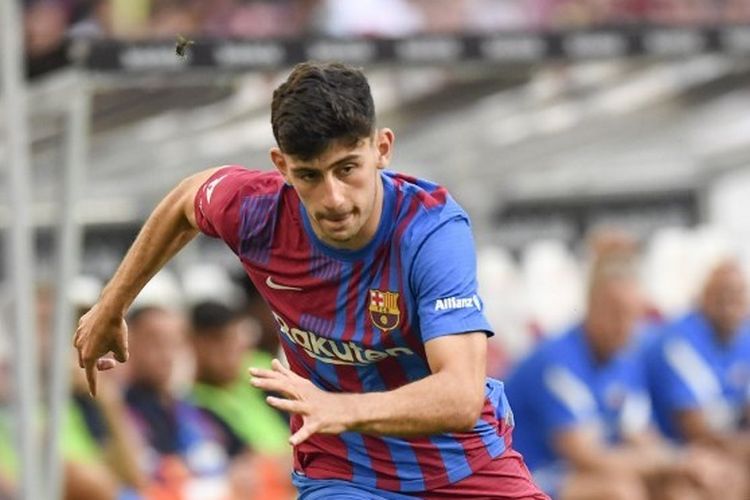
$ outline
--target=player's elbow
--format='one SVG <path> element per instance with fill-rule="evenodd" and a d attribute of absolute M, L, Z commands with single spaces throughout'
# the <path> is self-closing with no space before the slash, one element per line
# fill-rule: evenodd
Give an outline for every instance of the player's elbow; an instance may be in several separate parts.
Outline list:
<path fill-rule="evenodd" d="M 452 419 L 452 432 L 471 432 L 474 428 L 481 415 L 484 399 L 472 397 L 463 397 L 455 408 L 455 412 Z"/>
<path fill-rule="evenodd" d="M 472 419 L 470 415 L 466 415 L 462 416 L 456 422 L 456 423 L 451 431 L 454 432 L 458 432 L 467 433 L 472 431 L 476 425 L 476 419 Z"/>

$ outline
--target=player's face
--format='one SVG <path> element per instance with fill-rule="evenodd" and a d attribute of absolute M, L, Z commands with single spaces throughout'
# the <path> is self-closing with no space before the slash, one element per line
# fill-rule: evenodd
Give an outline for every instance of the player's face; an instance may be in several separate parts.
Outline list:
<path fill-rule="evenodd" d="M 379 171 L 389 164 L 394 136 L 389 129 L 378 130 L 372 137 L 363 139 L 353 146 L 335 142 L 319 157 L 306 161 L 283 153 L 276 147 L 271 152 L 272 160 L 284 177 L 296 190 L 308 215 L 316 235 L 323 241 L 332 246 L 345 249 L 357 249 L 366 245 L 376 233 L 382 210 L 383 191 Z"/>

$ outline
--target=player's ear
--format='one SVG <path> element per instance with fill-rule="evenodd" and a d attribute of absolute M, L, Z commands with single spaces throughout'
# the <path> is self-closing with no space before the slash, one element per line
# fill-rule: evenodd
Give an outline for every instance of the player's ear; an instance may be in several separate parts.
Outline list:
<path fill-rule="evenodd" d="M 290 185 L 288 169 L 288 165 L 286 159 L 284 155 L 278 147 L 273 147 L 270 151 L 270 158 L 274 165 L 284 178 L 288 185 L 289 183 Z"/>
<path fill-rule="evenodd" d="M 378 169 L 385 169 L 390 163 L 395 137 L 394 132 L 388 128 L 378 129 L 375 138 L 378 155 Z"/>

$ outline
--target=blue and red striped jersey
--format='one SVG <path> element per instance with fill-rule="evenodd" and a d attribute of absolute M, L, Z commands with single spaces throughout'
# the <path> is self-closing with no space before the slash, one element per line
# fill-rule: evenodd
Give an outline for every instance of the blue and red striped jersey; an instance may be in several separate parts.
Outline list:
<path fill-rule="evenodd" d="M 475 252 L 468 216 L 443 188 L 426 181 L 387 171 L 380 173 L 384 189 L 383 212 L 374 238 L 364 247 L 355 251 L 332 248 L 317 238 L 298 196 L 278 172 L 261 172 L 230 165 L 215 172 L 199 190 L 195 202 L 197 223 L 205 234 L 223 239 L 240 259 L 248 275 L 267 302 L 278 324 L 283 348 L 292 370 L 326 391 L 356 393 L 391 390 L 430 375 L 424 344 L 435 337 L 479 331 L 492 335 L 477 292 Z M 294 449 L 295 469 L 310 478 L 337 478 L 392 491 L 424 491 L 459 481 L 500 455 L 510 443 L 511 414 L 500 382 L 487 379 L 485 407 L 472 432 L 414 438 L 380 437 L 351 432 L 336 435 L 315 435 Z M 300 428 L 302 418 L 292 417 L 292 432 Z"/>

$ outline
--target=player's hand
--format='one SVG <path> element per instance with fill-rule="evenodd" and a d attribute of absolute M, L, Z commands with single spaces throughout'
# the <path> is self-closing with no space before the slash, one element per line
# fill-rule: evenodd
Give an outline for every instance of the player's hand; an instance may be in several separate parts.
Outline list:
<path fill-rule="evenodd" d="M 97 304 L 81 318 L 74 337 L 74 345 L 78 352 L 79 366 L 85 370 L 89 391 L 92 396 L 96 396 L 96 372 L 110 369 L 116 366 L 115 360 L 126 363 L 128 357 L 127 336 L 127 325 L 122 315 L 113 315 L 107 312 L 100 304 Z M 114 354 L 114 359 L 103 357 L 111 352 Z"/>
<path fill-rule="evenodd" d="M 315 433 L 338 434 L 346 431 L 346 409 L 343 404 L 340 395 L 321 390 L 308 380 L 296 374 L 286 367 L 279 361 L 273 359 L 271 370 L 255 368 L 250 369 L 251 385 L 265 391 L 277 393 L 284 397 L 267 396 L 266 400 L 272 406 L 277 409 L 302 416 L 303 425 L 289 440 L 293 446 L 300 444 Z"/>

